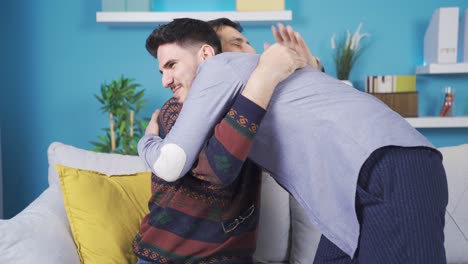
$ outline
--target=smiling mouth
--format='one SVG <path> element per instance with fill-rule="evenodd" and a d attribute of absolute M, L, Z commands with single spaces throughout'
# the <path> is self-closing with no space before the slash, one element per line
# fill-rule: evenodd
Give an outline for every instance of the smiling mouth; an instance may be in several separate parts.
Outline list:
<path fill-rule="evenodd" d="M 173 92 L 174 96 L 179 89 L 180 91 L 181 86 L 180 85 L 176 85 L 178 86 L 173 86 L 175 87 L 171 88 L 171 91 Z"/>

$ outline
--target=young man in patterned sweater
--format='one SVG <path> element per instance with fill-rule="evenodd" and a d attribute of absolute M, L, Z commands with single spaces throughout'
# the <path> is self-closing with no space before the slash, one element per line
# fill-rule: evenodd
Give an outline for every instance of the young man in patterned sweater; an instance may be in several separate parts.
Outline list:
<path fill-rule="evenodd" d="M 256 132 L 269 101 L 264 95 L 258 96 L 258 85 L 269 86 L 272 93 L 277 83 L 291 74 L 296 68 L 305 66 L 305 61 L 291 49 L 284 46 L 273 46 L 270 52 L 265 53 L 257 74 L 252 74 L 251 81 L 243 94 L 238 96 L 235 102 L 220 123 L 215 127 L 213 135 L 206 143 L 199 155 L 197 165 L 183 177 L 174 181 L 159 178 L 153 174 L 152 179 L 152 197 L 149 203 L 150 213 L 144 219 L 139 233 L 134 240 L 133 247 L 135 253 L 139 258 L 139 263 L 252 263 L 252 256 L 255 250 L 259 207 L 260 184 L 261 180 L 260 169 L 246 159 Z M 160 139 L 169 131 L 175 122 L 181 107 L 189 91 L 184 86 L 183 72 L 188 60 L 203 60 L 205 52 L 216 52 L 220 50 L 220 45 L 215 32 L 204 24 L 186 24 L 183 30 L 207 35 L 213 40 L 210 44 L 218 50 L 203 50 L 209 46 L 199 42 L 191 43 L 183 43 L 201 51 L 195 57 L 185 53 L 176 53 L 159 58 L 161 71 L 171 72 L 171 78 L 164 80 L 163 85 L 173 90 L 175 98 L 165 104 L 161 112 L 155 112 L 139 147 L 139 154 L 152 169 L 154 163 L 151 156 L 145 155 L 153 142 Z M 161 27 L 161 47 L 185 40 L 173 40 L 178 36 L 164 36 L 164 27 Z M 263 74 L 269 72 L 273 69 L 284 72 L 267 82 L 263 81 L 267 77 Z M 166 31 L 171 33 L 174 28 Z"/>
<path fill-rule="evenodd" d="M 150 213 L 143 221 L 140 232 L 134 241 L 134 251 L 140 258 L 156 263 L 250 263 L 255 248 L 259 210 L 259 199 L 261 178 L 260 169 L 245 158 L 264 111 L 244 98 L 231 108 L 229 113 L 217 127 L 213 137 L 200 154 L 197 166 L 186 176 L 174 182 L 168 182 L 152 174 L 152 197 L 149 203 Z M 181 104 L 172 98 L 161 110 L 158 120 L 161 128 L 160 134 L 162 138 L 169 131 L 178 115 Z M 249 105 L 253 111 L 249 113 L 235 110 L 244 108 Z M 233 138 L 238 139 L 235 145 L 229 144 Z M 209 159 L 215 160 L 213 166 L 210 165 Z"/>

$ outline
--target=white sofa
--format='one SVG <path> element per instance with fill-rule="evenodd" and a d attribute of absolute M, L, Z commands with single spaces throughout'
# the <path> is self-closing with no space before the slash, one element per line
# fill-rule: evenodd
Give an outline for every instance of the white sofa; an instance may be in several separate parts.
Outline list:
<path fill-rule="evenodd" d="M 54 264 L 59 263 L 76 264 L 81 262 L 72 236 L 63 201 L 55 164 L 61 164 L 66 166 L 96 171 L 109 175 L 129 174 L 147 170 L 138 157 L 121 155 L 96 153 L 56 142 L 51 144 L 48 151 L 49 167 L 49 187 L 25 209 L 10 220 L 0 220 L 0 263 L 15 263 L 19 264 L 42 263 Z M 261 214 L 259 229 L 259 236 L 255 258 L 258 263 L 312 263 L 320 235 L 318 231 L 309 223 L 298 204 L 270 177 L 266 173 L 263 177 Z M 447 209 L 445 230 L 447 258 L 449 263 L 468 263 L 468 144 L 459 146 L 440 148 L 444 156 L 444 163 L 448 177 L 449 189 L 449 204 Z"/>

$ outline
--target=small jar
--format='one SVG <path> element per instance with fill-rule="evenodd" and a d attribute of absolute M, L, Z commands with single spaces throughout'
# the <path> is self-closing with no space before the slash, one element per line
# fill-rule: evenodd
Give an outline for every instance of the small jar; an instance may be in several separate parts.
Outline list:
<path fill-rule="evenodd" d="M 442 117 L 446 117 L 455 116 L 455 92 L 453 87 L 449 86 L 448 86 L 444 88 L 444 92 L 442 104 L 441 109 L 439 115 Z"/>

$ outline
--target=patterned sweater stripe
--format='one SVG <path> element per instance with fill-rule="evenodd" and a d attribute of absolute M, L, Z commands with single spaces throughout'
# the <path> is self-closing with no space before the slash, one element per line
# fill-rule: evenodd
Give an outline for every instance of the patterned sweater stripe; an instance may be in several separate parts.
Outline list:
<path fill-rule="evenodd" d="M 156 228 L 156 232 L 155 234 L 165 238 L 156 244 L 151 241 L 145 241 L 144 236 L 140 241 L 144 243 L 151 243 L 155 251 L 165 255 L 169 252 L 179 256 L 191 256 L 204 257 L 216 254 L 217 253 L 237 251 L 245 251 L 255 246 L 256 235 L 255 232 L 243 233 L 236 237 L 229 238 L 223 243 L 224 247 L 220 249 L 217 247 L 218 243 L 211 243 L 194 240 L 179 236 L 167 231 Z"/>
<path fill-rule="evenodd" d="M 204 151 L 201 151 L 198 157 L 198 162 L 197 166 L 193 169 L 192 168 L 193 177 L 195 177 L 201 180 L 213 183 L 215 185 L 213 186 L 219 185 L 223 188 L 222 183 L 218 177 L 216 177 L 216 175 L 212 168 Z"/>
<path fill-rule="evenodd" d="M 229 150 L 232 155 L 239 160 L 245 160 L 249 152 L 250 148 L 252 144 L 251 138 L 245 136 L 241 131 L 246 131 L 246 128 L 232 127 L 238 123 L 232 124 L 233 120 L 226 120 L 226 122 L 222 122 L 219 127 L 217 127 L 215 131 L 215 135 L 219 142 L 224 142 L 224 147 Z M 246 142 L 245 145 L 238 143 L 240 142 Z M 221 134 L 220 131 L 224 131 Z"/>
<path fill-rule="evenodd" d="M 215 175 L 218 179 L 217 184 L 222 188 L 229 185 L 236 179 L 239 174 L 242 167 L 243 160 L 238 159 L 227 149 L 217 140 L 212 140 L 208 149 L 204 150 L 203 153 L 208 157 L 207 159 L 208 163 Z"/>
<path fill-rule="evenodd" d="M 164 197 L 170 197 L 170 193 L 178 192 L 182 195 L 186 195 L 195 200 L 202 201 L 204 200 L 205 202 L 209 200 L 210 204 L 222 204 L 222 202 L 226 197 L 229 193 L 226 189 L 220 189 L 215 185 L 209 182 L 203 180 L 204 175 L 200 175 L 197 178 L 195 175 L 191 174 L 184 177 L 185 181 L 167 182 L 156 176 L 157 175 L 152 174 L 152 188 L 153 198 L 164 199 Z M 214 202 L 219 201 L 221 202 Z"/>
<path fill-rule="evenodd" d="M 240 95 L 236 99 L 232 107 L 226 116 L 226 120 L 230 123 L 232 127 L 239 131 L 242 134 L 252 140 L 257 131 L 259 125 L 266 111 L 248 99 Z"/>
<path fill-rule="evenodd" d="M 251 254 L 252 249 L 247 247 L 241 248 L 235 248 L 223 250 L 214 250 L 212 254 L 203 255 L 201 254 L 178 254 L 172 251 L 163 249 L 151 243 L 140 241 L 139 244 L 140 244 L 148 249 L 143 256 L 146 259 L 155 261 L 157 263 L 180 264 L 178 263 L 197 264 L 203 263 L 210 264 L 245 264 L 252 263 Z"/>
<path fill-rule="evenodd" d="M 168 196 L 164 196 L 164 194 L 158 194 L 158 197 L 153 201 L 152 210 L 157 210 L 161 211 L 168 210 L 168 214 L 169 214 L 169 210 L 173 210 L 177 212 L 181 212 L 188 217 L 201 218 L 205 219 L 208 221 L 218 221 L 221 216 L 222 206 L 201 200 L 199 201 L 195 200 L 189 196 L 180 193 L 180 195 L 176 195 L 169 200 L 165 199 Z M 172 216 L 175 212 L 171 212 L 168 216 Z"/>
<path fill-rule="evenodd" d="M 165 210 L 155 211 L 159 212 L 158 216 L 149 219 L 149 224 L 156 229 L 168 231 L 178 236 L 193 240 L 196 240 L 208 243 L 221 243 L 230 237 L 230 235 L 223 232 L 219 217 L 217 221 L 208 220 L 203 218 L 197 218 L 187 215 L 182 212 L 166 208 Z M 255 227 L 247 225 L 242 226 L 242 231 L 249 232 L 255 231 Z M 226 226 L 236 220 L 225 220 L 225 226 Z"/>
<path fill-rule="evenodd" d="M 214 137 L 211 137 L 207 144 L 208 146 L 201 151 L 205 153 L 208 162 L 214 173 L 219 179 L 217 183 L 221 182 L 225 186 L 231 184 L 235 178 L 239 175 L 242 163 L 246 160 L 249 151 L 252 144 L 253 135 L 257 132 L 258 125 L 263 117 L 265 110 L 261 108 L 243 96 L 238 96 L 235 102 L 220 124 L 215 127 Z"/>

